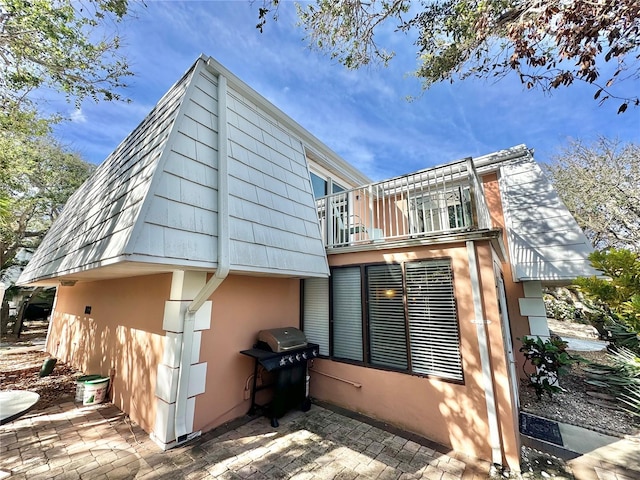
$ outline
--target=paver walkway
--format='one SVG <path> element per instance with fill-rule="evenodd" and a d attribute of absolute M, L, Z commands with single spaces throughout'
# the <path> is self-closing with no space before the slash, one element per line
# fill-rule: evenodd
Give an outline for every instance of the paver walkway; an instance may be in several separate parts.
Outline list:
<path fill-rule="evenodd" d="M 640 436 L 622 438 L 610 436 L 577 426 L 561 423 L 557 423 L 562 441 L 562 447 L 525 435 L 521 436 L 523 444 L 538 451 L 545 452 L 555 457 L 564 459 L 576 480 L 633 480 L 640 479 Z"/>
<path fill-rule="evenodd" d="M 632 438 L 620 439 L 610 444 L 599 447 L 579 457 L 568 462 L 576 478 L 582 480 L 635 480 L 640 479 L 640 441 Z"/>
<path fill-rule="evenodd" d="M 272 428 L 266 418 L 260 417 L 234 428 L 218 429 L 207 433 L 183 446 L 163 453 L 138 426 L 132 425 L 120 411 L 111 404 L 82 407 L 69 402 L 38 412 L 31 412 L 21 419 L 0 428 L 0 478 L 39 480 L 86 479 L 196 479 L 207 478 L 230 479 L 280 479 L 289 478 L 301 480 L 351 479 L 405 479 L 420 478 L 440 480 L 461 479 L 487 479 L 489 463 L 434 449 L 430 443 L 421 444 L 385 430 L 315 405 L 308 413 L 293 412 L 284 417 L 277 429 Z"/>

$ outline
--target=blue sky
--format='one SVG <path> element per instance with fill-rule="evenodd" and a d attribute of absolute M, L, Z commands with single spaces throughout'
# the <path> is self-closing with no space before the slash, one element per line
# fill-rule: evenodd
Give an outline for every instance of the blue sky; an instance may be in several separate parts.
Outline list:
<path fill-rule="evenodd" d="M 537 161 L 545 162 L 572 138 L 591 142 L 600 135 L 640 143 L 640 108 L 631 108 L 621 116 L 616 114 L 619 103 L 613 102 L 600 106 L 592 99 L 596 87 L 580 84 L 547 95 L 537 91 L 526 91 L 516 78 L 506 78 L 500 81 L 472 80 L 437 85 L 424 92 L 411 73 L 416 67 L 415 49 L 410 38 L 401 33 L 386 34 L 379 40 L 398 54 L 388 67 L 372 67 L 357 71 L 349 71 L 322 53 L 309 49 L 303 38 L 305 33 L 297 26 L 293 2 L 282 2 L 277 22 L 270 21 L 261 35 L 256 29 L 259 0 L 252 5 L 247 0 L 187 2 L 146 0 L 146 7 L 136 3 L 133 9 L 136 16 L 119 27 L 119 33 L 124 39 L 124 52 L 135 74 L 126 93 L 132 103 L 85 102 L 80 110 L 53 100 L 52 107 L 63 109 L 73 120 L 56 127 L 56 137 L 94 163 L 100 163 L 146 115 L 159 99 L 202 53 L 212 56 L 347 160 L 375 180 L 386 178 L 469 156 L 475 156 L 524 143 L 535 150 Z M 623 88 L 637 95 L 640 80 L 626 82 Z M 418 97 L 412 101 L 406 101 L 407 96 Z"/>

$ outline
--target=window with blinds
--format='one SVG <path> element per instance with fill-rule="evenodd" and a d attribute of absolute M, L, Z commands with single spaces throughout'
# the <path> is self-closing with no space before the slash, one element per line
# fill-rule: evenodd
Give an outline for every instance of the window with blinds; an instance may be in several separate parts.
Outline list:
<path fill-rule="evenodd" d="M 390 264 L 332 268 L 330 291 L 328 279 L 308 279 L 304 281 L 304 301 L 303 328 L 309 341 L 320 345 L 320 352 L 333 358 L 361 362 L 365 365 L 392 369 L 414 374 L 433 376 L 456 381 L 463 381 L 459 328 L 454 293 L 451 261 L 446 259 L 407 262 L 403 264 Z"/>
<path fill-rule="evenodd" d="M 332 355 L 335 357 L 359 361 L 363 361 L 362 316 L 361 285 L 360 267 L 335 268 L 332 272 L 332 317 L 333 323 L 332 342 L 333 350 Z"/>
<path fill-rule="evenodd" d="M 329 278 L 311 278 L 304 280 L 303 293 L 303 329 L 308 341 L 313 343 L 317 343 L 320 347 L 320 354 L 329 356 Z"/>
<path fill-rule="evenodd" d="M 453 278 L 450 262 L 446 260 L 407 262 L 405 268 L 407 307 L 411 353 L 411 366 L 414 373 L 431 375 L 454 380 L 463 380 L 459 332 L 453 288 Z"/>
<path fill-rule="evenodd" d="M 377 265 L 367 267 L 368 298 L 369 355 L 371 364 L 407 370 L 408 366 L 407 359 L 407 344 L 403 296 L 402 266 L 395 264 Z"/>

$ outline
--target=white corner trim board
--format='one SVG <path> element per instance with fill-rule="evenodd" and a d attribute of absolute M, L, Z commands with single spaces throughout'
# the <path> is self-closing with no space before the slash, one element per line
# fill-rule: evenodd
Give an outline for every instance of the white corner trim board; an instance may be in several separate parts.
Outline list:
<path fill-rule="evenodd" d="M 467 241 L 466 244 L 470 274 L 474 309 L 475 323 L 477 331 L 480 354 L 483 381 L 488 419 L 489 437 L 489 441 L 492 451 L 492 464 L 497 465 L 502 465 L 502 453 L 497 415 L 497 410 L 492 378 L 491 373 L 491 367 L 488 344 L 488 340 L 483 317 L 482 303 L 477 262 L 475 250 L 475 245 L 473 241 Z"/>

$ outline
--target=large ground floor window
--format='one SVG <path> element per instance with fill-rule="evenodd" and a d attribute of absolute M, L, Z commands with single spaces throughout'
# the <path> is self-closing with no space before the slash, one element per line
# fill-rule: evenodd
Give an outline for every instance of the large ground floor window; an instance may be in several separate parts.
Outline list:
<path fill-rule="evenodd" d="M 360 363 L 369 366 L 395 370 L 420 375 L 435 376 L 456 381 L 463 381 L 458 319 L 454 295 L 451 263 L 449 259 L 406 262 L 402 264 L 379 264 L 332 268 L 330 279 L 312 279 L 304 281 L 303 326 L 309 341 L 321 344 L 321 352 L 334 359 Z"/>

